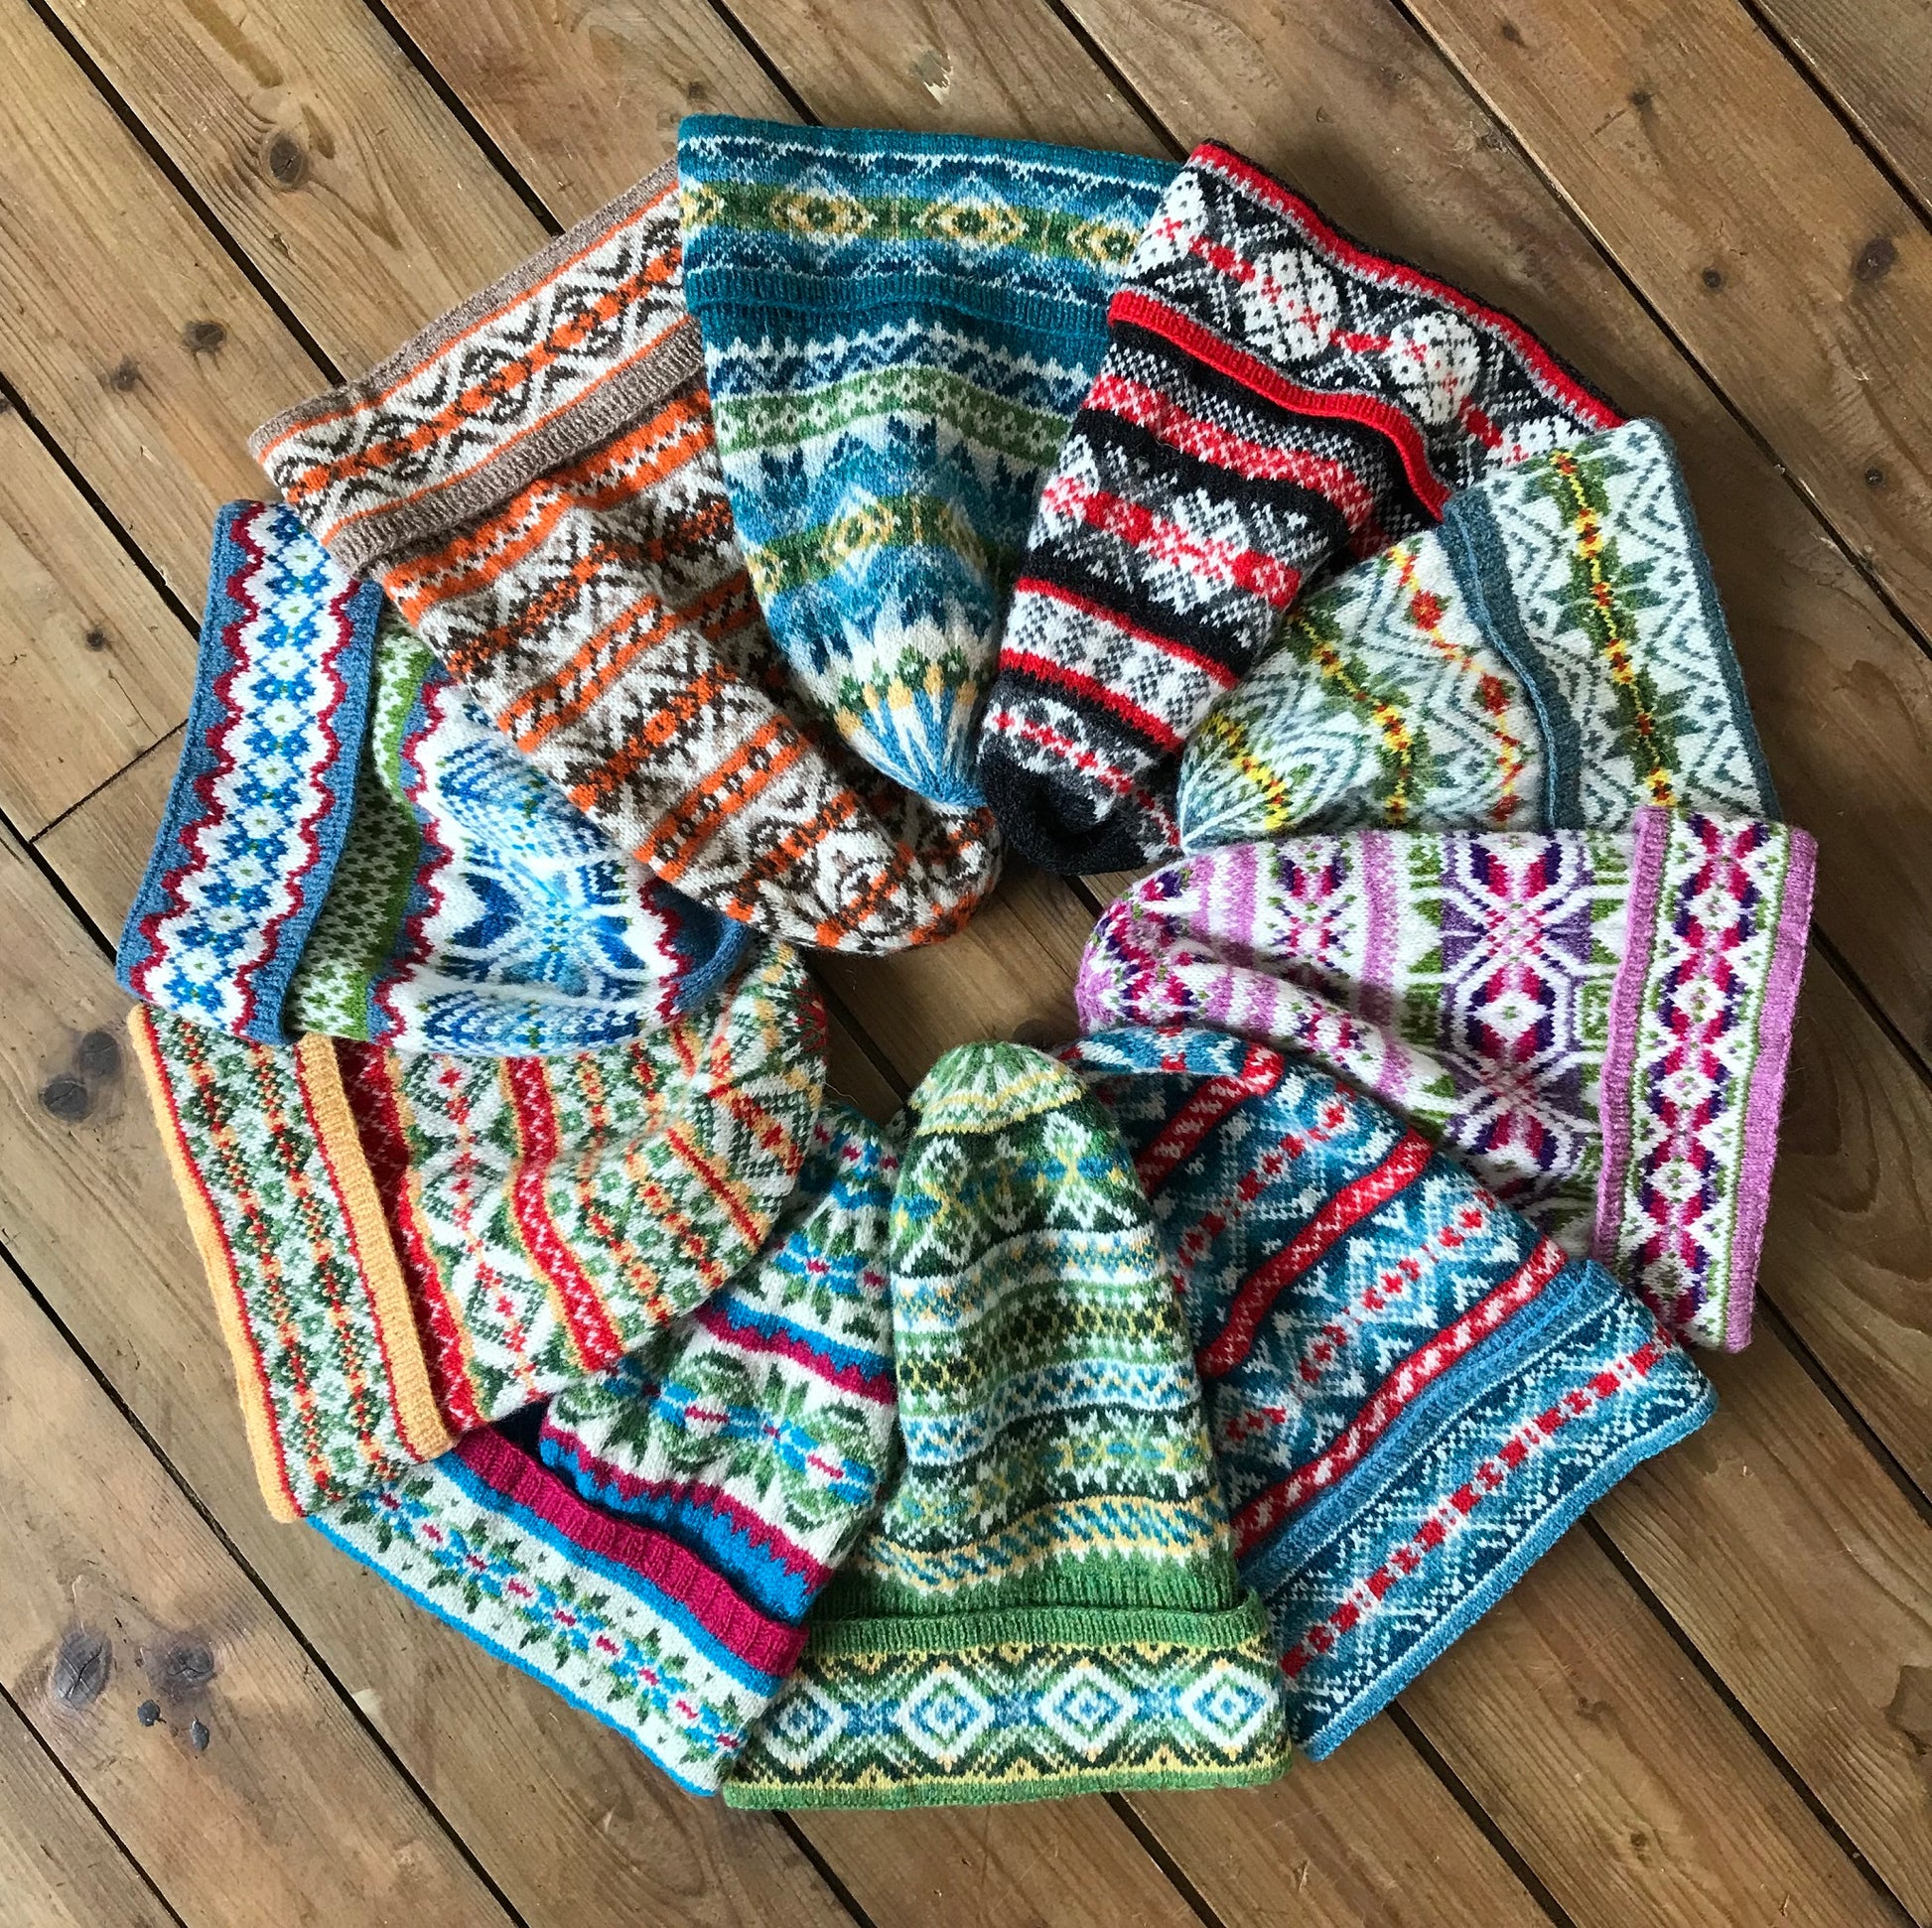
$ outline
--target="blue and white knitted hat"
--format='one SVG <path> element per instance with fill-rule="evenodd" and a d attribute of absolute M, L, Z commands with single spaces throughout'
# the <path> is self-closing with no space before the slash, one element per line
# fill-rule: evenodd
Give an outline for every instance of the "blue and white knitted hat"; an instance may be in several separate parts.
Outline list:
<path fill-rule="evenodd" d="M 136 998 L 264 1044 L 313 1032 L 407 1049 L 478 1055 L 557 1055 L 612 1045 L 659 1029 L 719 990 L 755 939 L 750 929 L 688 899 L 624 855 L 500 734 L 384 603 L 378 590 L 344 571 L 284 506 L 233 502 L 217 515 L 195 692 L 176 776 L 149 866 L 119 942 L 118 978 Z"/>
<path fill-rule="evenodd" d="M 814 128 L 719 117 L 685 119 L 679 137 L 685 291 L 701 332 L 727 486 L 756 589 L 796 679 L 876 766 L 942 806 L 978 806 L 974 723 L 993 669 L 1001 620 L 1040 483 L 1106 347 L 1106 302 L 1174 168 L 1165 161 L 973 137 Z"/>
<path fill-rule="evenodd" d="M 1244 1583 L 1265 1599 L 1287 1683 L 1292 1739 L 1314 1759 L 1332 1751 L 1482 1614 L 1588 1505 L 1636 1464 L 1701 1426 L 1716 1406 L 1712 1389 L 1643 1306 L 1590 1261 L 1575 1261 L 1398 1119 L 1320 1071 L 1220 1033 L 1178 1028 L 1102 1032 L 1060 1052 L 1112 1113 L 1129 1145 L 1180 1284 Z"/>

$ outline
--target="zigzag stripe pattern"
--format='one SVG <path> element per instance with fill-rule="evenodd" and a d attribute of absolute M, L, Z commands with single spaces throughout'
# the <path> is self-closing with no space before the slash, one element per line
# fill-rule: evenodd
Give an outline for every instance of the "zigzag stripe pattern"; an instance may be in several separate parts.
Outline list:
<path fill-rule="evenodd" d="M 1207 714 L 1181 757 L 1176 812 L 1180 842 L 1190 852 L 1292 831 L 1393 826 L 1433 829 L 1624 828 L 1644 804 L 1777 816 L 1773 792 L 1673 448 L 1654 422 L 1634 422 L 1520 461 L 1449 499 L 1442 523 L 1352 568 L 1297 606 L 1272 652 Z"/>
<path fill-rule="evenodd" d="M 1715 1405 L 1710 1389 L 1646 1311 L 1595 1265 L 1574 1262 L 1442 1154 L 1396 1169 L 1414 1134 L 1327 1075 L 1264 1045 L 1179 1027 L 1100 1032 L 1061 1052 L 1122 1126 L 1179 1278 L 1244 1581 L 1267 1600 L 1288 1689 L 1293 1736 L 1311 1756 L 1329 1752 L 1479 1615 L 1577 1515 L 1629 1467 L 1702 1423 Z"/>
<path fill-rule="evenodd" d="M 1077 413 L 1028 540 L 988 713 L 979 773 L 1009 838 L 1030 860 L 1056 871 L 1124 869 L 1174 849 L 1174 757 L 1214 701 L 1258 659 L 1306 581 L 1341 553 L 1365 555 L 1436 520 L 1450 494 L 1497 469 L 1619 420 L 1518 325 L 1450 287 L 1350 243 L 1281 183 L 1211 142 L 1198 148 L 1162 198 L 1110 305 L 1110 343 L 1095 387 Z"/>
<path fill-rule="evenodd" d="M 541 1456 L 601 1508 L 649 1522 L 724 1574 L 738 1591 L 773 1617 L 798 1623 L 877 1510 L 897 1444 L 887 1262 L 887 1228 L 899 1162 L 885 1134 L 845 1106 L 827 1101 L 793 1192 L 756 1264 L 610 1373 L 565 1389 L 552 1401 L 542 1422 Z"/>
<path fill-rule="evenodd" d="M 280 506 L 235 502 L 217 512 L 193 700 L 180 758 L 156 842 L 117 948 L 117 980 L 135 998 L 266 1044 L 291 1041 L 282 1006 L 344 851 L 364 731 L 379 593 L 353 579 Z"/>
<path fill-rule="evenodd" d="M 341 1045 L 347 1095 L 428 1345 L 439 1404 L 460 1432 L 503 1418 L 610 1366 L 726 1285 L 759 1252 L 795 1181 L 823 1093 L 825 1019 L 797 953 L 779 946 L 748 965 L 714 1003 L 646 1037 L 562 1058 L 487 1060 Z"/>
<path fill-rule="evenodd" d="M 905 1459 L 884 1509 L 822 1600 L 805 1661 L 753 1738 L 726 1792 L 732 1805 L 861 1807 L 1015 1800 L 1130 1786 L 1235 1785 L 1272 1778 L 1286 1765 L 1277 1684 L 1255 1601 L 1240 1594 L 1179 1307 L 1142 1192 L 1119 1137 L 1065 1069 L 1022 1045 L 986 1044 L 947 1053 L 909 1101 L 916 1120 L 894 1203 L 891 1248 L 894 1342 Z"/>
<path fill-rule="evenodd" d="M 1173 168 L 1137 157 L 955 136 L 867 133 L 699 116 L 681 124 L 679 150 L 688 298 L 701 326 L 727 485 L 757 591 L 794 675 L 862 756 L 906 787 L 953 808 L 982 802 L 973 769 L 977 714 L 991 678 L 998 626 L 1042 476 L 1105 348 L 1104 304 Z"/>
<path fill-rule="evenodd" d="M 735 536 L 712 432 L 696 327 L 684 307 L 673 172 L 666 167 L 439 322 L 359 380 L 301 405 L 258 430 L 250 446 L 306 524 L 347 566 L 374 574 L 409 622 L 492 721 L 615 844 L 699 902 L 771 933 L 844 950 L 888 951 L 944 937 L 964 921 L 997 875 L 998 847 L 985 812 L 939 810 L 868 769 L 796 696 L 764 627 Z"/>

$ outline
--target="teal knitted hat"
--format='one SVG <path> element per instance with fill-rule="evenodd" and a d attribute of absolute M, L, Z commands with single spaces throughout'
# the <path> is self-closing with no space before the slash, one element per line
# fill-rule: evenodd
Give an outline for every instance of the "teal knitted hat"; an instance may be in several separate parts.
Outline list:
<path fill-rule="evenodd" d="M 1141 1186 L 1117 1130 L 1064 1067 L 1024 1046 L 969 1045 L 942 1057 L 910 1103 L 915 1120 L 894 1208 L 891 1241 L 893 1323 L 905 1461 L 878 1522 L 820 1602 L 801 1667 L 750 1741 L 727 1788 L 727 1801 L 745 1807 L 881 1807 L 989 1803 L 1121 1788 L 1236 1785 L 1271 1780 L 1287 1766 L 1282 1689 L 1258 1601 L 1239 1587 L 1179 1302 Z"/>
<path fill-rule="evenodd" d="M 877 767 L 943 806 L 977 805 L 975 717 L 994 664 L 999 623 L 1041 480 L 1106 348 L 1105 304 L 1173 168 L 1169 162 L 976 137 L 814 128 L 702 116 L 682 122 L 678 150 L 687 301 L 700 326 L 728 492 L 757 593 L 797 680 Z"/>

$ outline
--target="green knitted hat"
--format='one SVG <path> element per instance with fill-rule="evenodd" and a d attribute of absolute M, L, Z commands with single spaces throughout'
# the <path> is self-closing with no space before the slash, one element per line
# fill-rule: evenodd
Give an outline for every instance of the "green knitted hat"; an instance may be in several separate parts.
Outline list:
<path fill-rule="evenodd" d="M 1024 1046 L 993 1042 L 943 1056 L 911 1101 L 916 1120 L 895 1201 L 891 1243 L 893 1321 L 905 1461 L 880 1519 L 819 1603 L 804 1662 L 752 1739 L 725 1791 L 742 1807 L 885 1807 L 1005 1801 L 1133 1787 L 1235 1785 L 1271 1780 L 1288 1765 L 1282 1689 L 1258 1601 L 1239 1587 L 1179 1305 L 1144 1193 L 1117 1131 L 1064 1067 Z"/>

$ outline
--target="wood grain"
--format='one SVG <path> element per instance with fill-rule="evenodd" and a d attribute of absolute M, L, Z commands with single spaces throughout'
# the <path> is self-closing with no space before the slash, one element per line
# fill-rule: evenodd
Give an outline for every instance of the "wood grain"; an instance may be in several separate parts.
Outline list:
<path fill-rule="evenodd" d="M 159 1900 L 83 1799 L 58 1771 L 14 1709 L 0 1700 L 0 1928 L 179 1928 L 179 1919 Z"/>
<path fill-rule="evenodd" d="M 1932 624 L 1932 397 L 1924 378 L 1932 331 L 1932 233 L 1735 0 L 1412 0 L 1413 11 L 1565 195 L 1681 341 L 1921 627 Z"/>
<path fill-rule="evenodd" d="M 289 1634 L 274 1607 L 239 1569 L 9 1271 L 0 1273 L 0 1677 L 38 1734 L 177 1912 L 193 1921 L 258 1928 L 261 1922 L 311 1918 L 312 1897 L 330 1893 L 345 1914 L 402 1928 L 461 1927 L 505 1919 L 433 1819 Z M 10 899 L 24 862 L 10 850 L 0 852 L 0 893 Z M 60 1665 L 77 1641 L 91 1650 L 86 1668 Z"/>
<path fill-rule="evenodd" d="M 21 835 L 31 837 L 145 751 L 184 717 L 194 678 L 195 639 L 17 413 L 0 412 L 0 810 Z"/>
<path fill-rule="evenodd" d="M 1920 0 L 1756 0 L 1758 9 L 1917 197 L 1922 210 L 1932 200 L 1932 14 Z"/>

